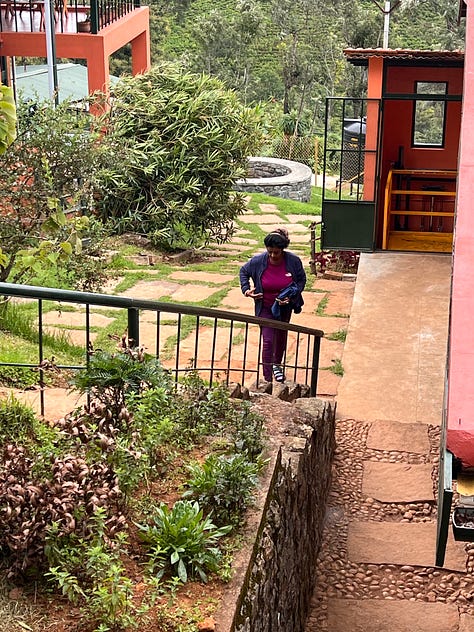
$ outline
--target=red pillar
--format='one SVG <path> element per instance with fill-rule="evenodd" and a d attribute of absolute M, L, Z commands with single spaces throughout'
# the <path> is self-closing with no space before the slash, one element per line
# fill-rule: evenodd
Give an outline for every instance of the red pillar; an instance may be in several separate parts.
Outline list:
<path fill-rule="evenodd" d="M 132 53 L 132 71 L 133 75 L 140 74 L 149 69 L 151 64 L 150 41 L 150 34 L 148 28 L 131 41 Z"/>

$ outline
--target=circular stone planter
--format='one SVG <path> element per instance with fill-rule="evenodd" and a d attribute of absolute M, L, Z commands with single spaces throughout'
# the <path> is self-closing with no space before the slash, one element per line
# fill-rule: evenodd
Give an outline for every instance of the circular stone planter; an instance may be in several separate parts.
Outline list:
<path fill-rule="evenodd" d="M 302 202 L 310 202 L 311 193 L 312 171 L 308 166 L 298 162 L 276 158 L 258 157 L 250 157 L 248 160 L 249 166 L 247 178 L 239 180 L 234 184 L 234 190 L 242 192 L 255 192 Z"/>

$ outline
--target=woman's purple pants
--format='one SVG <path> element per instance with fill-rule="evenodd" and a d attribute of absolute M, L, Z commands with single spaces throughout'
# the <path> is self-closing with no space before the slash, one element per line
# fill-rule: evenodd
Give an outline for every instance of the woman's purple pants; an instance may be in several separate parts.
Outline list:
<path fill-rule="evenodd" d="M 262 344 L 262 354 L 263 376 L 266 381 L 272 381 L 272 368 L 273 364 L 281 364 L 286 349 L 287 339 L 287 332 L 282 330 L 271 328 L 273 327 L 261 326 Z M 270 308 L 263 307 L 259 315 L 260 317 L 274 320 L 272 313 Z M 291 315 L 291 311 L 288 311 L 287 319 L 282 312 L 282 322 L 289 322 Z"/>

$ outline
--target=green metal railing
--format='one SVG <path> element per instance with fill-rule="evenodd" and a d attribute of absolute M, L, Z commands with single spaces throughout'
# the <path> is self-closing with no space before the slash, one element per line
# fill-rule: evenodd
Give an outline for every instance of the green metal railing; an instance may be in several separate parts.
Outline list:
<path fill-rule="evenodd" d="M 252 379 L 258 386 L 261 367 L 261 344 L 260 327 L 265 324 L 288 332 L 287 350 L 284 360 L 284 369 L 288 379 L 308 387 L 310 396 L 316 396 L 321 338 L 324 334 L 321 330 L 222 310 L 205 308 L 196 306 L 130 298 L 117 296 L 4 283 L 0 283 L 0 296 L 37 301 L 38 351 L 36 362 L 24 363 L 5 362 L 0 351 L 0 366 L 11 366 L 38 369 L 38 381 L 41 391 L 41 414 L 44 414 L 44 398 L 46 391 L 43 368 L 45 361 L 45 335 L 52 327 L 44 324 L 44 314 L 55 309 L 61 312 L 66 304 L 74 305 L 84 318 L 83 365 L 55 365 L 55 369 L 78 370 L 86 367 L 92 347 L 91 326 L 99 308 L 116 308 L 127 311 L 127 327 L 126 336 L 130 347 L 143 347 L 145 352 L 156 356 L 178 381 L 180 375 L 189 370 L 191 366 L 211 385 L 216 382 L 237 382 L 246 387 Z"/>

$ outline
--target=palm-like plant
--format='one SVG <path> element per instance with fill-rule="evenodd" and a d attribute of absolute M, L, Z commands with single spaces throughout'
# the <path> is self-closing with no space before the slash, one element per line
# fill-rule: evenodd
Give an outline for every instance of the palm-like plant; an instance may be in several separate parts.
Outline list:
<path fill-rule="evenodd" d="M 82 393 L 88 392 L 108 408 L 112 414 L 118 415 L 124 406 L 127 395 L 131 393 L 139 393 L 146 389 L 169 383 L 169 376 L 162 367 L 158 359 L 145 356 L 139 352 L 131 350 L 126 350 L 115 353 L 97 351 L 92 354 L 88 367 L 74 376 L 71 381 L 72 386 Z"/>

